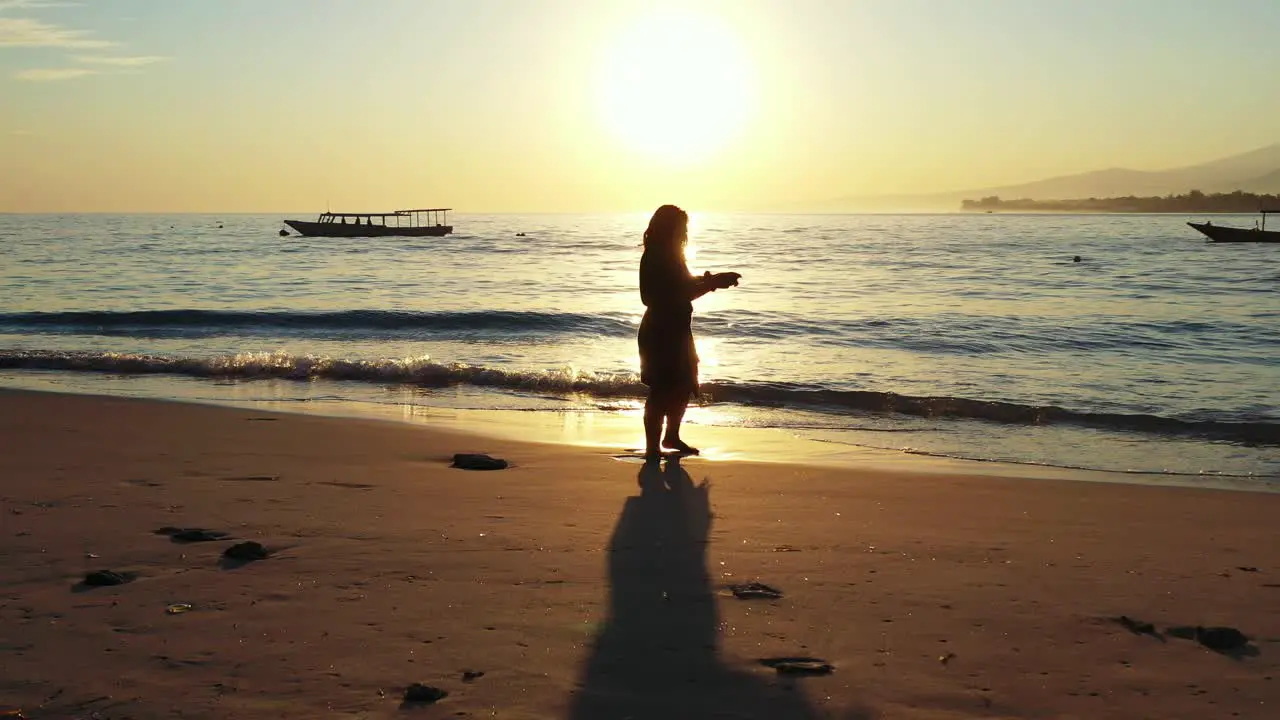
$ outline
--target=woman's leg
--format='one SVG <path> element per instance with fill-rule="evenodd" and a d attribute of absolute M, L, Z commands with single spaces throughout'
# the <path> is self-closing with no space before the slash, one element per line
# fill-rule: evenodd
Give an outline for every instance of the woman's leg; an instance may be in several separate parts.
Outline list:
<path fill-rule="evenodd" d="M 644 425 L 646 440 L 645 457 L 652 458 L 659 456 L 661 447 L 660 442 L 664 417 L 666 415 L 669 404 L 669 394 L 659 392 L 651 387 L 648 393 L 644 410 Z"/>
<path fill-rule="evenodd" d="M 692 454 L 698 454 L 698 449 L 691 446 L 684 442 L 680 436 L 680 431 L 683 418 L 686 411 L 688 402 L 693 394 L 686 390 L 674 393 L 670 396 L 665 414 L 666 420 L 666 433 L 662 441 L 663 446 L 682 452 Z"/>

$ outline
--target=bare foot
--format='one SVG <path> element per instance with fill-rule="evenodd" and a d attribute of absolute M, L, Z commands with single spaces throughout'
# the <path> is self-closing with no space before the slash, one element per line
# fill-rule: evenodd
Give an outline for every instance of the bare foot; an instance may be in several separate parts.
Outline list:
<path fill-rule="evenodd" d="M 655 463 L 660 462 L 662 456 L 660 450 L 656 449 L 646 449 L 643 456 L 645 463 Z"/>
<path fill-rule="evenodd" d="M 668 438 L 663 441 L 664 446 L 677 451 L 683 454 L 690 455 L 697 455 L 701 452 L 696 448 L 689 445 L 678 438 Z"/>

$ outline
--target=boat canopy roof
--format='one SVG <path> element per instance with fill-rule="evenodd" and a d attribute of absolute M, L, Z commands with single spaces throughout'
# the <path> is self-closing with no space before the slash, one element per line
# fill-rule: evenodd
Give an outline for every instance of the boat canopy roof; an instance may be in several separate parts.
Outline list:
<path fill-rule="evenodd" d="M 394 217 L 399 213 L 342 213 L 326 212 L 321 214 L 323 217 Z"/>
<path fill-rule="evenodd" d="M 453 208 L 431 208 L 429 209 L 417 209 L 397 210 L 392 212 L 382 213 L 343 213 L 327 212 L 321 213 L 321 217 L 358 217 L 362 218 L 377 217 L 390 217 L 405 216 L 413 213 L 436 212 L 444 212 L 451 211 Z"/>

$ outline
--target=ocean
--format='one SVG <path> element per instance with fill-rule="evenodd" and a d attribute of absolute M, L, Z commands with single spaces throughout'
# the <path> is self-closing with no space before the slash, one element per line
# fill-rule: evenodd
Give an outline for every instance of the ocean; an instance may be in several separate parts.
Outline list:
<path fill-rule="evenodd" d="M 689 254 L 691 269 L 742 272 L 742 285 L 696 301 L 694 328 L 702 361 L 703 398 L 688 435 L 697 442 L 696 424 L 768 428 L 811 441 L 975 461 L 1033 465 L 1126 473 L 1136 481 L 1230 482 L 1280 488 L 1280 245 L 1208 245 L 1177 216 L 1093 215 L 807 215 L 693 214 Z M 0 215 L 0 387 L 91 391 L 208 401 L 297 403 L 334 408 L 369 403 L 539 413 L 633 414 L 642 400 L 634 333 L 643 310 L 636 287 L 641 234 L 648 215 L 456 215 L 447 238 L 311 239 L 276 235 L 287 215 Z M 1252 217 L 1223 218 L 1217 222 L 1250 226 Z"/>

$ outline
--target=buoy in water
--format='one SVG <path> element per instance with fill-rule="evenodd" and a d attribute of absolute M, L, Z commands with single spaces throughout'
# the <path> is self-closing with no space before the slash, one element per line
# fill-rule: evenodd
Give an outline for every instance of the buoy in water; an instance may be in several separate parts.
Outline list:
<path fill-rule="evenodd" d="M 1082 257 L 1077 255 L 1078 256 L 1074 256 L 1073 261 L 1073 262 L 1078 263 L 1082 261 Z"/>
<path fill-rule="evenodd" d="M 283 237 L 287 237 L 291 235 L 290 234 L 287 230 L 283 229 L 279 229 L 279 236 Z"/>

